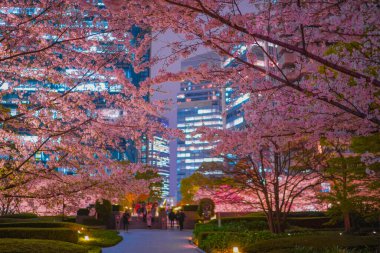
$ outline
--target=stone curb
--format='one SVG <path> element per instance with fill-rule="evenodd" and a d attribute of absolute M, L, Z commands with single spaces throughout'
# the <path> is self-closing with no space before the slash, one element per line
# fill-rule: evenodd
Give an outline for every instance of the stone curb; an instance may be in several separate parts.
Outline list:
<path fill-rule="evenodd" d="M 196 250 L 200 253 L 207 253 L 201 249 L 198 247 L 196 247 L 198 246 L 194 244 L 192 240 L 188 240 L 189 244 L 195 247 Z"/>

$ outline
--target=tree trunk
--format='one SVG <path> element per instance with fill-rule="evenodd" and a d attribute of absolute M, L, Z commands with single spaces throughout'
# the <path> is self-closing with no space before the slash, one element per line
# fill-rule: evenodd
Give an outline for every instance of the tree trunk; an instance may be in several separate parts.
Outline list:
<path fill-rule="evenodd" d="M 344 228 L 346 233 L 347 231 L 347 233 L 351 231 L 351 230 L 350 214 L 349 213 L 344 213 Z"/>

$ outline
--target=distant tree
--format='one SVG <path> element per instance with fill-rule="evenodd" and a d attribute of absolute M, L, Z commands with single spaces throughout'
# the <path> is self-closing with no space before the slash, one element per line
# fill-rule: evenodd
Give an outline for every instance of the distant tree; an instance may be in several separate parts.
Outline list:
<path fill-rule="evenodd" d="M 147 168 L 145 171 L 141 172 L 140 171 L 136 173 L 135 178 L 138 180 L 144 180 L 149 182 L 149 187 L 148 185 L 149 190 L 149 194 L 147 200 L 152 201 L 159 201 L 162 197 L 163 179 L 161 175 L 159 175 L 157 170 L 152 168 Z"/>
<path fill-rule="evenodd" d="M 352 143 L 350 144 L 329 143 L 329 147 L 333 148 L 335 156 L 327 161 L 327 165 L 323 172 L 325 177 L 331 184 L 331 192 L 321 194 L 321 199 L 331 205 L 329 212 L 333 222 L 340 218 L 343 218 L 345 231 L 350 232 L 352 228 L 352 213 L 358 213 L 364 215 L 363 212 L 380 212 L 380 165 L 379 161 L 374 161 L 371 159 L 371 164 L 366 164 L 363 160 L 362 153 L 370 151 L 373 155 L 380 151 L 380 141 L 379 134 L 369 136 L 353 138 Z"/>
<path fill-rule="evenodd" d="M 225 174 L 224 173 L 224 166 L 222 163 L 208 162 L 204 162 L 197 171 L 190 176 L 181 180 L 180 190 L 182 198 L 181 202 L 188 204 L 196 203 L 195 196 L 198 191 L 203 188 L 210 189 L 220 186 L 225 185 L 233 185 L 234 183 L 233 179 Z"/>

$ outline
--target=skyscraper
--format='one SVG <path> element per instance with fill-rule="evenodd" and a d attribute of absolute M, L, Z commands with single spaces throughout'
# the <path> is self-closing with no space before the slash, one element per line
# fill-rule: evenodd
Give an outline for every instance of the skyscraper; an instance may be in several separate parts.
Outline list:
<path fill-rule="evenodd" d="M 169 141 L 161 135 L 157 135 L 153 137 L 153 140 L 144 140 L 145 145 L 142 146 L 140 154 L 140 158 L 141 162 L 150 166 L 157 169 L 158 173 L 162 178 L 163 184 L 162 193 L 162 197 L 165 198 L 169 196 L 169 187 L 170 165 Z M 166 127 L 168 127 L 168 119 L 161 117 L 156 120 Z"/>
<path fill-rule="evenodd" d="M 188 80 L 184 80 L 180 85 L 180 92 L 177 96 L 178 111 L 177 114 L 177 128 L 183 131 L 186 139 L 177 141 L 177 183 L 178 189 L 182 179 L 191 175 L 198 169 L 203 162 L 216 162 L 224 160 L 222 158 L 214 157 L 211 152 L 215 145 L 206 141 L 202 141 L 200 135 L 195 133 L 197 128 L 203 126 L 220 129 L 223 128 L 222 109 L 222 96 L 221 89 L 216 85 L 207 80 L 204 80 L 198 83 L 194 83 Z M 210 52 L 187 59 L 181 63 L 181 69 L 185 70 L 190 67 L 196 68 L 205 63 L 220 66 L 220 58 L 215 52 Z"/>

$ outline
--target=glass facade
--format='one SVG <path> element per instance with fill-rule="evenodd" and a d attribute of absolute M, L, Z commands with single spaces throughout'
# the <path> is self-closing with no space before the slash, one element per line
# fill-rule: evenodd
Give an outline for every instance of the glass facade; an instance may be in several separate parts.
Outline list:
<path fill-rule="evenodd" d="M 183 81 L 180 85 L 180 92 L 177 96 L 177 103 L 178 107 L 177 116 L 177 128 L 185 133 L 185 139 L 177 141 L 177 185 L 179 190 L 181 180 L 191 175 L 200 167 L 203 162 L 218 162 L 224 159 L 215 157 L 210 153 L 215 146 L 215 143 L 210 143 L 206 141 L 202 141 L 200 135 L 195 133 L 198 127 L 205 126 L 219 129 L 223 129 L 222 106 L 222 93 L 220 88 L 206 80 L 198 83 L 194 83 L 190 81 Z M 214 53 L 207 53 L 186 60 L 182 62 L 182 70 L 186 70 L 187 66 L 195 68 L 204 63 L 212 63 L 219 64 L 219 57 Z M 178 193 L 178 199 L 181 195 Z"/>
<path fill-rule="evenodd" d="M 169 144 L 168 140 L 161 136 L 154 136 L 152 141 L 144 140 L 145 145 L 142 146 L 140 154 L 140 158 L 142 163 L 150 165 L 158 170 L 158 174 L 162 177 L 163 181 L 162 196 L 164 198 L 169 196 L 170 171 L 170 161 Z M 168 127 L 168 123 L 167 119 L 163 118 L 156 119 L 165 126 Z"/>

